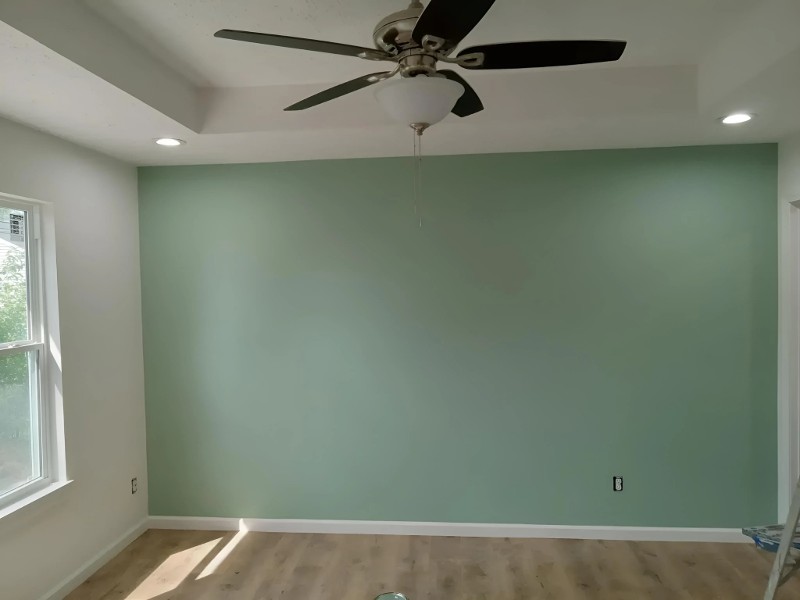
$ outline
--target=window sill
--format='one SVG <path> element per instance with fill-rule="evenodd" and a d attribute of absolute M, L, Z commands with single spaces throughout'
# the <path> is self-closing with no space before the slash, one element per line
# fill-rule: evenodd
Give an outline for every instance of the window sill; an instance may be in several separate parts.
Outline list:
<path fill-rule="evenodd" d="M 0 521 L 32 505 L 59 495 L 60 492 L 72 483 L 72 479 L 53 483 L 17 501 L 10 505 L 0 509 Z"/>

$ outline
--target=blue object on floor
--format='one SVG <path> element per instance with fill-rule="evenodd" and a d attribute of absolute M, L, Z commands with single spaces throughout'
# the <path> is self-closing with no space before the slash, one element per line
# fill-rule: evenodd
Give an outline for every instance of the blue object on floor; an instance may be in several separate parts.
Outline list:
<path fill-rule="evenodd" d="M 774 525 L 772 526 L 743 528 L 742 531 L 745 535 L 752 538 L 757 546 L 762 549 L 773 553 L 777 552 L 782 534 L 784 529 L 784 525 Z M 800 550 L 800 525 L 795 532 L 795 536 L 792 543 L 793 548 Z"/>

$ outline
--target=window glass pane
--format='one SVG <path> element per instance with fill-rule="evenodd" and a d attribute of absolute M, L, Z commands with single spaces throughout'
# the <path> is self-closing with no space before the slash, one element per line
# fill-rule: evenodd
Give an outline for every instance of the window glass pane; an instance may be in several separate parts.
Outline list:
<path fill-rule="evenodd" d="M 23 211 L 0 207 L 0 343 L 29 340 L 29 319 L 26 245 L 27 231 L 27 213 Z"/>
<path fill-rule="evenodd" d="M 39 435 L 38 393 L 36 386 L 36 371 L 37 351 L 30 351 L 0 356 L 0 496 L 41 477 L 41 455 Z"/>

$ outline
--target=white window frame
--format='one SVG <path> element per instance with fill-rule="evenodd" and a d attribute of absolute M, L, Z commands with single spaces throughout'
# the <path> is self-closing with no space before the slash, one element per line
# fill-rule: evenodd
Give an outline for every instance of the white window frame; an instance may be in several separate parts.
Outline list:
<path fill-rule="evenodd" d="M 35 352 L 37 368 L 32 381 L 38 392 L 37 414 L 39 447 L 41 470 L 40 477 L 5 494 L 0 497 L 0 518 L 24 505 L 30 500 L 40 497 L 50 489 L 61 487 L 66 481 L 60 392 L 61 377 L 59 348 L 60 340 L 57 329 L 57 317 L 54 241 L 52 234 L 52 213 L 48 204 L 25 198 L 0 193 L 0 207 L 25 211 L 27 216 L 26 255 L 29 313 L 29 342 L 0 343 L 0 357 L 15 354 Z M 55 332 L 50 328 L 51 321 L 56 323 Z"/>

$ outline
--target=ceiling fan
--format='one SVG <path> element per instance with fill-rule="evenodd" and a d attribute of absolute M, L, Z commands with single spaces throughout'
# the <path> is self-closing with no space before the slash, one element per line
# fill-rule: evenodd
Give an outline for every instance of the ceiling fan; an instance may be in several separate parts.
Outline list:
<path fill-rule="evenodd" d="M 452 107 L 452 113 L 463 118 L 483 110 L 483 104 L 475 91 L 457 72 L 447 69 L 437 71 L 437 63 L 453 64 L 469 70 L 536 68 L 617 61 L 627 46 L 625 41 L 609 40 L 530 41 L 493 44 L 470 47 L 454 54 L 455 48 L 482 19 L 496 0 L 430 0 L 426 8 L 419 0 L 412 0 L 408 8 L 385 17 L 377 25 L 373 34 L 375 49 L 326 41 L 262 33 L 224 29 L 215 33 L 215 37 L 275 46 L 357 57 L 365 60 L 394 62 L 397 66 L 391 70 L 369 74 L 335 86 L 304 99 L 284 109 L 288 111 L 304 110 L 399 75 L 405 78 L 420 76 L 443 77 L 463 85 L 464 92 Z"/>

